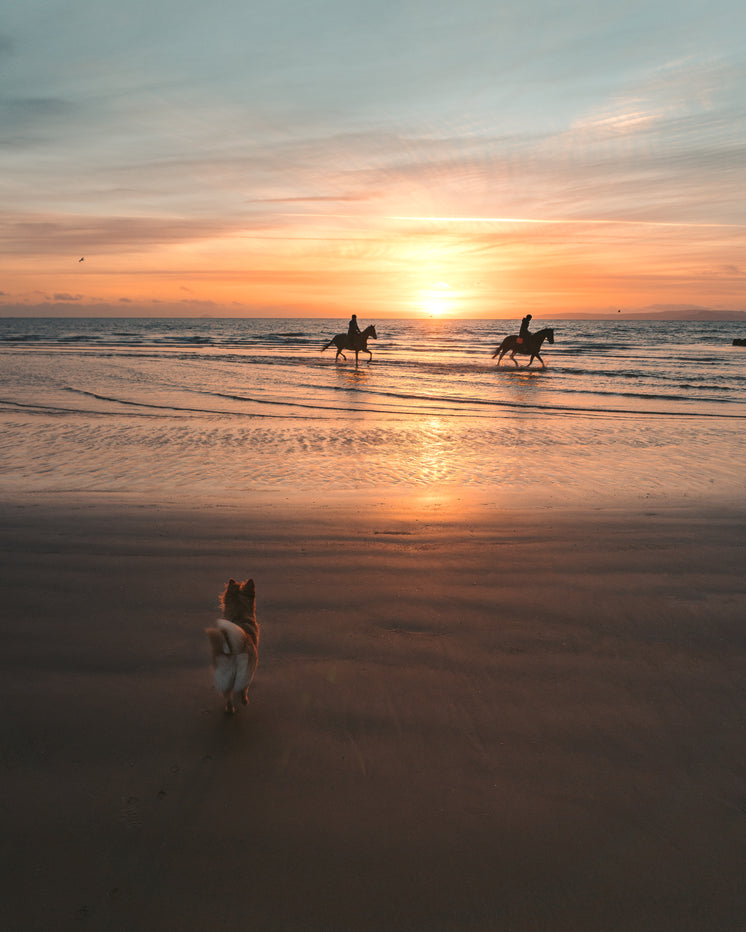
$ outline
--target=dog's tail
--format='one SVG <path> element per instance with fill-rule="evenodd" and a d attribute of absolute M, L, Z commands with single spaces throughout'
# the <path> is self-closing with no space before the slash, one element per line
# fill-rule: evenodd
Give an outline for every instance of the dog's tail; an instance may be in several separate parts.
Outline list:
<path fill-rule="evenodd" d="M 206 632 L 213 656 L 226 655 L 235 655 L 245 652 L 247 637 L 243 630 L 236 625 L 223 619 L 218 619 L 216 628 L 207 628 Z"/>
<path fill-rule="evenodd" d="M 210 628 L 205 631 L 208 638 L 213 656 L 218 656 L 224 653 L 230 653 L 229 645 L 226 644 L 223 632 L 216 628 Z"/>

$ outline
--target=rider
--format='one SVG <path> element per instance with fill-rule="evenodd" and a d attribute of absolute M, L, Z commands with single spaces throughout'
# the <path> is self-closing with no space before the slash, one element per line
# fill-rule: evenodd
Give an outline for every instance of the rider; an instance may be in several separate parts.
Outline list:
<path fill-rule="evenodd" d="M 348 339 L 351 346 L 354 346 L 355 341 L 355 337 L 361 333 L 359 326 L 358 326 L 356 314 L 353 313 L 350 321 L 348 327 Z"/>
<path fill-rule="evenodd" d="M 518 340 L 517 339 L 518 344 L 522 344 L 526 337 L 530 336 L 529 326 L 532 319 L 532 314 L 527 314 L 522 320 L 519 333 Z"/>

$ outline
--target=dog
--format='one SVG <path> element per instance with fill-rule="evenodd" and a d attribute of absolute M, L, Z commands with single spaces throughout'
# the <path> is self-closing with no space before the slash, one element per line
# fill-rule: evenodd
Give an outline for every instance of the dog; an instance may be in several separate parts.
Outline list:
<path fill-rule="evenodd" d="M 215 687 L 224 696 L 226 713 L 235 714 L 234 695 L 238 696 L 243 705 L 248 705 L 248 690 L 258 663 L 259 626 L 256 619 L 256 598 L 254 581 L 250 578 L 239 584 L 231 577 L 220 599 L 224 617 L 216 621 L 217 627 L 205 629 L 211 647 Z"/>

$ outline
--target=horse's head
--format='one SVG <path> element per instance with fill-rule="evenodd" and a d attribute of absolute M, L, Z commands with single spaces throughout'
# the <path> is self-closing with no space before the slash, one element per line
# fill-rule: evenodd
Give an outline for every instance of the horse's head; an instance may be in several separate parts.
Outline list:
<path fill-rule="evenodd" d="M 554 344 L 554 329 L 552 328 L 547 328 L 546 330 L 546 334 L 547 340 L 550 344 Z"/>
<path fill-rule="evenodd" d="M 377 339 L 377 334 L 374 325 L 370 325 L 363 330 L 363 335 L 373 339 Z"/>

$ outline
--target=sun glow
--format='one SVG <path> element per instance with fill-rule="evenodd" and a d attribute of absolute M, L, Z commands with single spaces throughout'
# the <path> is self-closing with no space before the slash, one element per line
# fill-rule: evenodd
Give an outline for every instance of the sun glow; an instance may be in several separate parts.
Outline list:
<path fill-rule="evenodd" d="M 420 299 L 419 303 L 422 310 L 430 316 L 437 317 L 446 315 L 452 311 L 454 303 L 453 297 L 450 286 L 445 282 L 442 281 L 429 288 L 424 290 L 420 294 Z"/>

